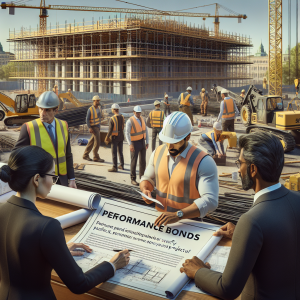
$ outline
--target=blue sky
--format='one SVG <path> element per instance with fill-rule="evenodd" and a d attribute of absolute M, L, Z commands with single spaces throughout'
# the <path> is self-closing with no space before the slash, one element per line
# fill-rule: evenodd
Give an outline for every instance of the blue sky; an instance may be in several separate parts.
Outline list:
<path fill-rule="evenodd" d="M 235 19 L 224 18 L 220 20 L 220 30 L 243 35 L 251 38 L 253 45 L 252 53 L 254 54 L 262 41 L 267 52 L 268 50 L 268 0 L 218 0 L 220 4 L 240 14 L 246 14 L 248 18 L 240 23 Z M 39 10 L 31 9 L 17 9 L 14 16 L 9 15 L 7 10 L 0 9 L 0 39 L 5 51 L 9 50 L 9 43 L 6 42 L 9 34 L 9 30 L 19 30 L 22 26 L 26 28 L 36 28 L 39 21 Z M 91 21 L 94 16 L 95 20 L 102 18 L 106 19 L 110 16 L 112 17 L 116 14 L 88 12 L 60 11 L 48 10 L 49 16 L 46 21 L 53 26 L 58 22 L 62 25 L 65 21 L 73 23 L 75 21 L 82 22 L 83 17 L 86 21 Z M 215 1 L 203 0 L 187 0 L 183 1 L 173 0 L 167 0 L 163 1 L 159 0 L 126 0 L 129 2 L 138 4 L 161 10 L 180 10 L 203 5 L 211 4 Z M 87 0 L 83 1 L 75 0 L 69 1 L 65 0 L 55 1 L 46 1 L 46 5 L 52 4 L 77 5 L 104 7 L 141 8 L 140 7 L 112 0 Z M 285 52 L 288 46 L 288 0 L 283 0 L 283 52 Z M 292 35 L 291 39 L 292 43 L 292 47 L 295 46 L 296 39 L 295 34 L 295 16 L 296 0 L 292 0 Z M 188 10 L 184 10 L 190 12 L 201 12 L 214 14 L 214 6 L 210 6 Z M 185 18 L 185 21 L 197 25 L 203 25 L 203 20 L 195 18 Z M 208 18 L 205 22 L 206 27 L 213 29 L 213 18 Z M 39 5 L 40 0 L 23 0 L 29 5 Z M 220 15 L 229 13 L 220 8 Z"/>

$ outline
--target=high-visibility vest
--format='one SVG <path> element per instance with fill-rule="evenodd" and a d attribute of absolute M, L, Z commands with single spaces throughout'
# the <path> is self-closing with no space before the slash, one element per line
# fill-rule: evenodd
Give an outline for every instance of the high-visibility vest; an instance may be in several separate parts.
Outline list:
<path fill-rule="evenodd" d="M 161 145 L 156 149 L 154 157 L 154 162 L 156 186 L 156 199 L 160 201 L 163 204 L 164 208 L 160 205 L 156 203 L 156 209 L 159 211 L 175 212 L 191 205 L 195 199 L 200 198 L 200 194 L 196 185 L 196 179 L 199 163 L 208 154 L 193 145 L 188 152 L 186 158 L 182 157 L 176 166 L 171 176 L 169 175 L 168 160 L 168 149 L 166 145 Z"/>
<path fill-rule="evenodd" d="M 36 119 L 30 122 L 26 122 L 27 130 L 29 135 L 30 141 L 30 145 L 34 145 L 38 146 L 42 148 L 53 156 L 55 164 L 55 175 L 67 175 L 66 153 L 66 149 L 68 138 L 68 126 L 67 122 L 55 118 L 56 126 L 56 136 L 57 148 L 53 143 L 51 138 L 45 126 L 40 119 Z"/>
<path fill-rule="evenodd" d="M 192 94 L 188 94 L 184 99 L 184 93 L 182 93 L 181 96 L 181 100 L 180 104 L 183 105 L 190 106 L 190 102 L 189 99 L 191 95 Z"/>
<path fill-rule="evenodd" d="M 91 126 L 95 126 L 100 124 L 100 119 L 98 117 L 96 109 L 94 106 L 91 106 L 89 109 L 91 113 L 90 120 L 90 124 Z M 99 109 L 100 111 L 100 108 Z"/>
<path fill-rule="evenodd" d="M 153 110 L 155 111 L 151 111 L 149 115 L 150 119 L 151 126 L 153 127 L 157 127 L 162 128 L 163 126 L 164 116 L 164 112 L 159 110 Z"/>
<path fill-rule="evenodd" d="M 143 118 L 141 117 L 142 128 L 141 126 L 134 116 L 133 116 L 129 119 L 130 121 L 132 126 L 131 127 L 131 131 L 130 133 L 131 137 L 131 141 L 137 141 L 143 139 L 143 138 L 146 139 L 146 126 Z"/>
<path fill-rule="evenodd" d="M 234 100 L 230 98 L 231 99 L 224 99 L 223 106 L 223 110 L 222 119 L 225 119 L 230 118 L 235 116 L 234 104 Z"/>
<path fill-rule="evenodd" d="M 114 123 L 113 131 L 112 132 L 112 136 L 118 136 L 119 127 L 118 120 L 117 116 L 116 115 L 111 118 Z M 123 119 L 122 128 L 122 130 L 124 130 L 124 126 L 125 120 L 123 115 L 121 115 Z"/>
<path fill-rule="evenodd" d="M 213 129 L 212 131 L 210 131 L 206 133 L 205 133 L 207 137 L 211 139 L 212 141 L 211 134 L 214 133 L 214 137 L 216 142 L 221 141 L 222 141 L 221 135 L 222 135 L 222 134 L 218 137 L 220 138 L 218 140 L 216 134 Z"/>

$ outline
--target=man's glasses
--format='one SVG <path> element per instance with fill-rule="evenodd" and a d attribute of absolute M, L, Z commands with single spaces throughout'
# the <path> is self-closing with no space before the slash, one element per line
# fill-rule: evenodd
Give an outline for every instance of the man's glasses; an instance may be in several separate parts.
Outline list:
<path fill-rule="evenodd" d="M 239 159 L 235 161 L 235 163 L 238 169 L 240 169 L 241 164 L 246 163 L 248 162 L 246 161 L 241 162 Z"/>
<path fill-rule="evenodd" d="M 58 175 L 48 174 L 44 174 L 50 176 L 51 176 L 53 181 L 53 185 L 56 184 L 59 178 L 59 176 Z"/>

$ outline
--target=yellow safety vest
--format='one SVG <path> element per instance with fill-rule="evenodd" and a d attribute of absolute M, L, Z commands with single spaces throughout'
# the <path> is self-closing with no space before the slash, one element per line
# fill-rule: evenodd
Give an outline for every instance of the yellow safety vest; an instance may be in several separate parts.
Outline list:
<path fill-rule="evenodd" d="M 181 100 L 180 104 L 183 105 L 190 106 L 190 102 L 189 99 L 191 95 L 192 94 L 188 94 L 184 99 L 184 93 L 182 93 L 181 96 Z"/>
<path fill-rule="evenodd" d="M 67 175 L 66 153 L 66 149 L 68 138 L 68 127 L 67 122 L 60 120 L 55 118 L 56 126 L 56 136 L 57 148 L 53 143 L 51 138 L 47 130 L 44 125 L 40 119 L 36 119 L 30 122 L 26 122 L 27 130 L 29 135 L 30 141 L 30 145 L 34 145 L 38 146 L 42 148 L 53 156 L 55 164 L 55 175 Z"/>
<path fill-rule="evenodd" d="M 155 111 L 151 111 L 149 116 L 150 118 L 150 122 L 152 127 L 157 127 L 162 128 L 163 126 L 164 116 L 164 112 L 159 110 L 153 110 Z"/>
<path fill-rule="evenodd" d="M 118 120 L 117 116 L 114 116 L 111 118 L 114 123 L 113 131 L 112 132 L 112 136 L 118 136 L 119 127 Z M 124 130 L 124 126 L 125 120 L 123 115 L 121 115 L 123 118 L 122 130 Z"/>
<path fill-rule="evenodd" d="M 89 109 L 91 113 L 90 120 L 90 124 L 91 126 L 95 126 L 100 124 L 100 119 L 98 117 L 96 109 L 94 106 L 91 106 Z M 100 111 L 100 108 L 99 109 Z"/>
<path fill-rule="evenodd" d="M 131 137 L 131 141 L 137 141 L 143 139 L 143 138 L 146 139 L 146 126 L 143 118 L 141 116 L 141 119 L 142 127 L 133 115 L 129 120 L 130 120 L 132 126 L 131 127 L 131 131 L 130 133 Z"/>

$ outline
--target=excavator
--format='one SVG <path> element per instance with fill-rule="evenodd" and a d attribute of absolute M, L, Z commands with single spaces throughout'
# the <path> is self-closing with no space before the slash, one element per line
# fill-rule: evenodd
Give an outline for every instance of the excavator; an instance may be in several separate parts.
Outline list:
<path fill-rule="evenodd" d="M 296 144 L 300 144 L 300 111 L 284 111 L 283 101 L 281 96 L 263 95 L 262 91 L 258 89 L 253 85 L 250 86 L 244 98 L 236 97 L 234 93 L 230 92 L 229 95 L 236 103 L 240 111 L 242 122 L 246 128 L 246 133 L 256 132 L 260 131 L 271 133 L 279 138 L 283 146 L 285 152 L 290 152 L 295 148 Z M 214 85 L 212 91 L 218 96 L 223 88 L 223 87 Z"/>

